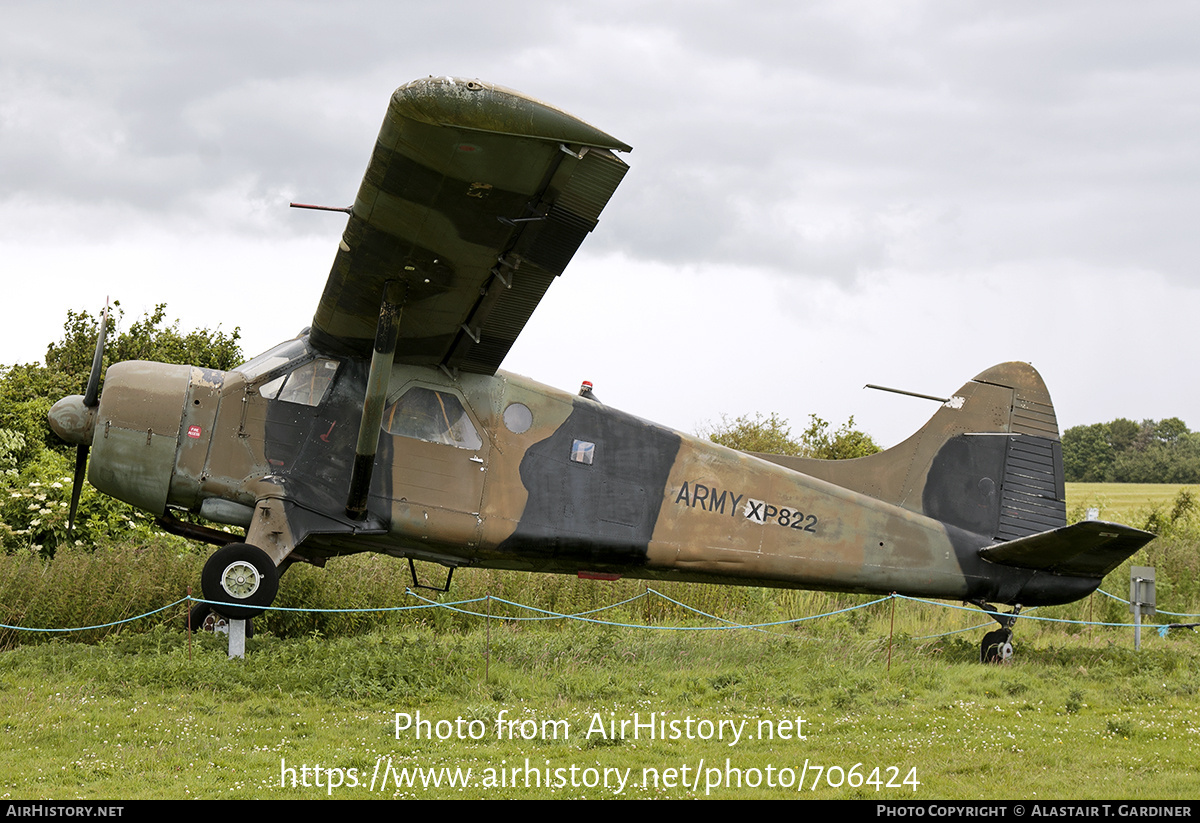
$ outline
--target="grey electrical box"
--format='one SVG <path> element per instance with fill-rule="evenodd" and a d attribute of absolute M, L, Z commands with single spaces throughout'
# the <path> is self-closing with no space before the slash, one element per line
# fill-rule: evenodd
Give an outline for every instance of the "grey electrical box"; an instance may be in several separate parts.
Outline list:
<path fill-rule="evenodd" d="M 1130 572 L 1131 576 L 1130 589 L 1130 612 L 1148 616 L 1156 615 L 1155 576 L 1155 571 L 1153 567 L 1132 566 Z"/>

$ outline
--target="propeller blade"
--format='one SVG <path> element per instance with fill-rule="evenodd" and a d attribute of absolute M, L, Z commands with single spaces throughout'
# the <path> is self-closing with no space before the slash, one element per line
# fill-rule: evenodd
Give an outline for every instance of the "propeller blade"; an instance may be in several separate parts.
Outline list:
<path fill-rule="evenodd" d="M 77 447 L 76 461 L 71 499 L 69 512 L 68 531 L 73 531 L 74 524 L 85 476 L 89 446 L 81 445 Z"/>
<path fill-rule="evenodd" d="M 96 408 L 99 404 L 99 384 L 102 367 L 109 307 L 107 303 L 100 319 L 96 346 L 92 366 L 84 396 L 83 403 L 86 408 Z M 86 474 L 89 446 L 80 444 L 77 448 L 76 460 L 68 523 L 68 532 L 72 531 Z"/>
<path fill-rule="evenodd" d="M 96 407 L 98 403 L 100 374 L 102 369 L 103 353 L 106 336 L 106 328 L 109 309 L 107 303 L 100 321 L 98 335 L 92 366 L 86 390 L 84 396 L 84 405 L 89 408 Z"/>

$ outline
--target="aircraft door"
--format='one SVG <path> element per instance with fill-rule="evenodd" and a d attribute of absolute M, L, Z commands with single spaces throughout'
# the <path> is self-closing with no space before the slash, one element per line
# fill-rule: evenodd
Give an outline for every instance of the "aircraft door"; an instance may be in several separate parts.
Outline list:
<path fill-rule="evenodd" d="M 409 384 L 385 410 L 382 423 L 386 458 L 376 470 L 386 474 L 391 487 L 385 490 L 392 500 L 393 528 L 406 537 L 419 539 L 424 544 L 456 549 L 473 548 L 477 545 L 481 526 L 480 512 L 489 447 L 482 428 L 474 418 L 464 398 L 456 392 L 443 387 Z"/>

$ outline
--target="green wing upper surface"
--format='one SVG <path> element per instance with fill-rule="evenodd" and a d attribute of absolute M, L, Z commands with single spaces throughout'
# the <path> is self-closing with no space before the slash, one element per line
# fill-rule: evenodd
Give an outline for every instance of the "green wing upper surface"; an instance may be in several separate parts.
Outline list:
<path fill-rule="evenodd" d="M 563 111 L 502 87 L 451 78 L 427 78 L 402 86 L 394 93 L 312 325 L 312 343 L 326 351 L 367 353 L 372 348 L 385 281 L 399 280 L 404 294 L 396 361 L 488 374 L 496 370 L 552 281 L 561 273 L 596 221 L 629 167 L 612 152 L 631 148 Z"/>

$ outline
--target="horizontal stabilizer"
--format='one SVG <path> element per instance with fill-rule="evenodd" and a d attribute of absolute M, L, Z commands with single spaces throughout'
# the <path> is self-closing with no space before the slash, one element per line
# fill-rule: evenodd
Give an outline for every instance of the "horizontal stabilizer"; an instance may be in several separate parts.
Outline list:
<path fill-rule="evenodd" d="M 1067 575 L 1102 578 L 1116 568 L 1126 559 L 1154 538 L 1154 534 L 1127 526 L 1099 521 L 1083 521 L 1071 525 L 1015 539 L 980 550 L 980 557 L 995 563 Z"/>

